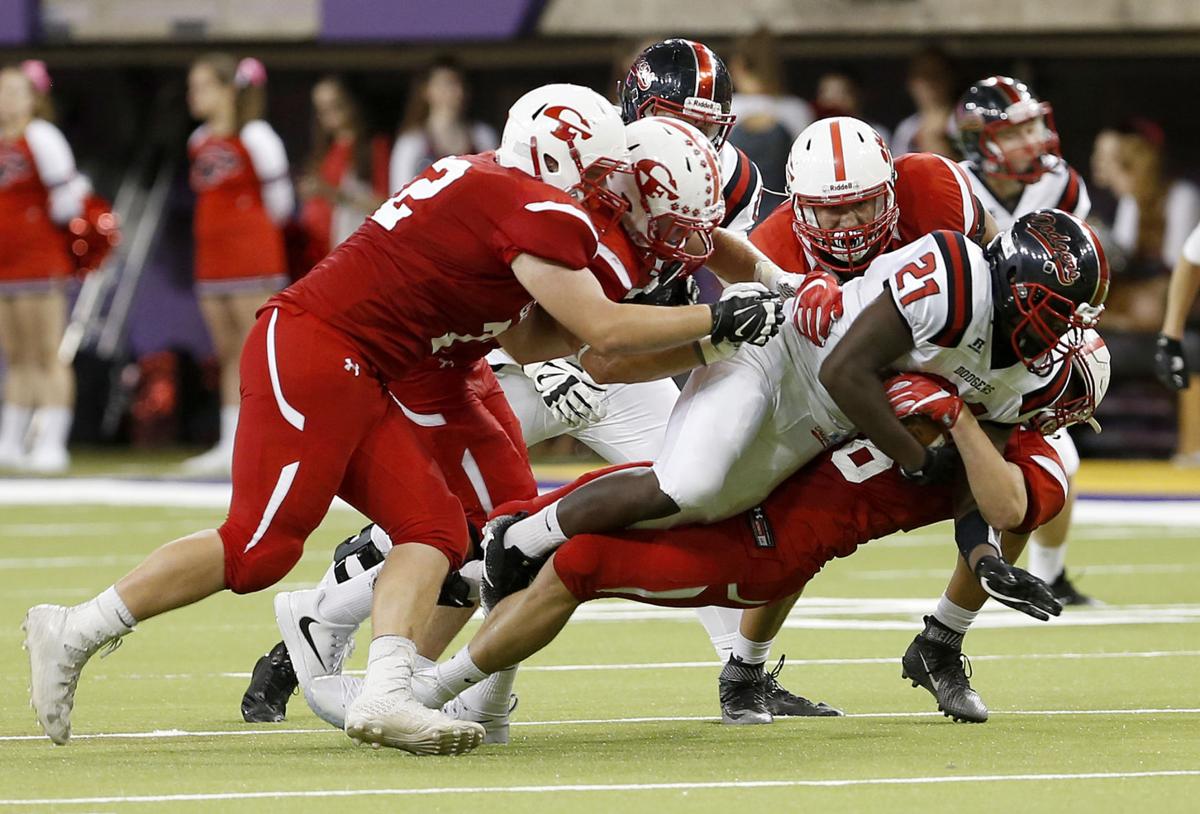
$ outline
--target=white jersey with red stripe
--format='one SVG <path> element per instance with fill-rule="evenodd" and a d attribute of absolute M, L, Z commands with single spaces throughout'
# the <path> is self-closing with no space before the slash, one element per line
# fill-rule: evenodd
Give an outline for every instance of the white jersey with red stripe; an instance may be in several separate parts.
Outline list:
<path fill-rule="evenodd" d="M 1018 218 L 1035 210 L 1051 208 L 1063 210 L 1083 220 L 1090 213 L 1091 201 L 1084 181 L 1079 172 L 1060 159 L 1055 166 L 1036 181 L 1024 186 L 1015 206 L 1011 211 L 998 200 L 986 183 L 984 174 L 969 161 L 960 162 L 959 166 L 970 176 L 975 194 L 1002 231 L 1009 228 Z"/>
<path fill-rule="evenodd" d="M 994 334 L 992 272 L 981 248 L 957 232 L 939 231 L 874 261 L 863 276 L 843 285 L 843 317 L 836 323 L 825 348 L 816 348 L 792 330 L 783 333 L 795 356 L 814 380 L 823 361 L 860 314 L 886 290 L 912 331 L 914 348 L 893 363 L 897 370 L 933 373 L 950 381 L 979 418 L 1000 423 L 1019 423 L 1054 401 L 1065 387 L 1070 368 L 1059 363 L 1045 376 L 1037 376 L 1015 359 L 1008 348 L 1009 336 Z M 819 398 L 835 425 L 849 430 L 849 423 L 822 388 Z M 1001 368 L 992 368 L 996 355 L 1005 360 Z"/>
<path fill-rule="evenodd" d="M 660 486 L 682 511 L 649 526 L 716 521 L 759 504 L 780 482 L 814 457 L 857 431 L 819 381 L 821 364 L 868 306 L 882 296 L 891 296 L 911 330 L 915 347 L 895 361 L 895 369 L 935 373 L 949 380 L 982 419 L 1015 424 L 1052 402 L 1064 390 L 1069 369 L 1060 363 L 1045 378 L 1033 374 L 1007 352 L 1008 336 L 992 336 L 993 306 L 991 271 L 982 249 L 958 232 L 938 231 L 875 260 L 862 276 L 843 284 L 843 317 L 836 322 L 824 348 L 803 339 L 792 320 L 787 320 L 778 339 L 762 347 L 743 347 L 731 358 L 694 371 L 671 415 L 663 450 L 653 467 Z M 1006 360 L 993 369 L 993 357 Z M 785 308 L 791 315 L 794 299 Z"/>
<path fill-rule="evenodd" d="M 726 140 L 719 151 L 719 158 L 725 208 L 725 217 L 721 227 L 747 235 L 757 221 L 763 190 L 761 175 L 758 168 L 741 149 Z"/>

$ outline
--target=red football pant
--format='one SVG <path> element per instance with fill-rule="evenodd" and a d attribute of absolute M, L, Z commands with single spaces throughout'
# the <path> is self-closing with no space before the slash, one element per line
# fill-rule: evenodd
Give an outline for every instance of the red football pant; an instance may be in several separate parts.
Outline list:
<path fill-rule="evenodd" d="M 678 607 L 722 606 L 744 609 L 763 605 L 797 594 L 823 565 L 812 558 L 799 559 L 786 547 L 764 548 L 751 529 L 748 512 L 713 524 L 684 526 L 660 530 L 626 530 L 616 534 L 590 534 L 573 536 L 556 551 L 551 563 L 564 586 L 581 602 L 608 597 L 623 597 L 647 604 Z M 499 507 L 496 513 L 535 512 L 592 480 L 622 469 L 650 465 L 637 463 L 604 468 L 587 474 L 572 483 L 532 500 L 515 502 Z"/>
<path fill-rule="evenodd" d="M 497 504 L 537 497 L 537 484 L 531 470 L 519 422 L 508 403 L 501 387 L 490 367 L 482 360 L 466 372 L 446 371 L 454 376 L 420 376 L 388 384 L 389 388 L 401 404 L 405 414 L 415 425 L 415 430 L 440 468 L 451 491 L 460 501 L 469 522 L 480 529 Z"/>
<path fill-rule="evenodd" d="M 383 527 L 395 543 L 417 542 L 434 547 L 446 555 L 452 569 L 461 566 L 469 540 L 461 506 L 411 424 L 371 372 L 360 352 L 348 338 L 309 314 L 272 308 L 264 310 L 249 335 L 241 358 L 241 404 L 233 460 L 233 494 L 228 518 L 218 531 L 225 546 L 225 585 L 238 594 L 261 590 L 279 581 L 297 563 L 307 538 L 324 517 L 335 494 Z"/>

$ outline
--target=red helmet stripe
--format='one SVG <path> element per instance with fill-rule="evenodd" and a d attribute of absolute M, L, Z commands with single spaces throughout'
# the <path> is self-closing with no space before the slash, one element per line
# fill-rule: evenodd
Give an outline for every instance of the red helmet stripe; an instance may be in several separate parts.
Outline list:
<path fill-rule="evenodd" d="M 711 53 L 707 47 L 701 43 L 691 42 L 692 49 L 696 60 L 697 76 L 696 90 L 695 95 L 699 97 L 712 100 L 714 96 L 715 74 L 713 67 L 713 61 Z"/>
<path fill-rule="evenodd" d="M 840 125 L 840 121 L 832 120 L 830 125 L 834 164 L 835 180 L 840 182 L 846 180 L 843 149 Z"/>
<path fill-rule="evenodd" d="M 1021 97 L 1015 88 L 1006 77 L 997 77 L 996 85 L 1003 93 L 1009 97 L 1010 103 L 1015 103 L 1021 101 Z"/>

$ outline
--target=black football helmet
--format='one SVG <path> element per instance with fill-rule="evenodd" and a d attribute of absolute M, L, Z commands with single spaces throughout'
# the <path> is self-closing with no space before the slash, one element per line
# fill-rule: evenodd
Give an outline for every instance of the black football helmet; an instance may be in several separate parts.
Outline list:
<path fill-rule="evenodd" d="M 624 80 L 618 83 L 618 92 L 623 118 L 627 124 L 647 116 L 665 115 L 687 121 L 705 134 L 717 150 L 722 146 L 737 119 L 731 112 L 733 89 L 731 77 L 723 61 L 706 45 L 686 39 L 675 38 L 658 42 L 648 47 L 637 57 Z"/>
<path fill-rule="evenodd" d="M 1086 223 L 1061 210 L 1045 209 L 1026 214 L 995 238 L 985 251 L 991 265 L 998 327 L 1008 331 L 1015 354 L 1029 370 L 1043 375 L 1078 347 L 1084 330 L 1095 326 L 1102 312 L 1109 285 L 1109 267 L 1099 239 Z"/>
<path fill-rule="evenodd" d="M 959 148 L 966 159 L 986 174 L 1031 183 L 1053 169 L 1061 160 L 1059 141 L 1051 106 L 1037 98 L 1025 83 L 1010 77 L 992 76 L 971 85 L 960 99 L 955 114 L 955 126 Z M 997 132 L 1032 121 L 1041 122 L 1026 137 L 1022 146 L 1005 150 L 997 140 Z"/>

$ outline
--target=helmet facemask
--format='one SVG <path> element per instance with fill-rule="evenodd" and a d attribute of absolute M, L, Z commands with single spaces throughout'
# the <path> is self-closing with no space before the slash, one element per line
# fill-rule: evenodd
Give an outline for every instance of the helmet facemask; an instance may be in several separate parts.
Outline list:
<path fill-rule="evenodd" d="M 644 118 L 648 116 L 662 116 L 680 120 L 692 125 L 704 134 L 716 149 L 720 149 L 736 121 L 736 115 L 724 111 L 719 103 L 699 97 L 689 97 L 681 104 L 658 96 L 649 98 L 638 110 L 638 118 Z"/>
<path fill-rule="evenodd" d="M 1052 109 L 1049 103 L 1028 101 L 1014 104 L 1006 111 L 1004 119 L 985 122 L 979 137 L 979 147 L 983 160 L 983 170 L 987 175 L 1018 181 L 1025 184 L 1033 183 L 1052 170 L 1061 162 L 1060 141 L 1054 122 Z M 1001 146 L 999 134 L 1006 129 L 1022 126 L 1031 121 L 1040 122 L 1036 144 L 1007 150 Z"/>
<path fill-rule="evenodd" d="M 899 210 L 896 203 L 893 185 L 890 181 L 871 189 L 841 196 L 823 196 L 819 198 L 797 194 L 792 196 L 793 218 L 793 230 L 802 244 L 810 249 L 819 261 L 835 271 L 850 274 L 861 272 L 888 243 L 899 217 Z M 821 226 L 820 211 L 835 207 L 852 206 L 872 201 L 874 205 L 865 222 L 855 226 L 827 228 Z"/>
<path fill-rule="evenodd" d="M 1094 327 L 1104 306 L 1079 305 L 1045 285 L 1036 283 L 1013 283 L 1011 287 L 1012 293 L 1011 308 L 1014 319 L 1010 334 L 1013 350 L 1027 369 L 1038 375 L 1046 375 L 1055 365 L 1069 357 L 1073 349 L 1079 345 L 1082 331 Z"/>
<path fill-rule="evenodd" d="M 1069 427 L 1082 423 L 1088 423 L 1097 433 L 1101 427 L 1093 416 L 1107 389 L 1107 372 L 1108 358 L 1103 341 L 1094 331 L 1083 331 L 1080 337 L 1080 344 L 1073 345 L 1064 361 L 1070 365 L 1070 375 L 1066 387 L 1053 406 L 1037 413 L 1030 421 L 1033 427 L 1044 435 L 1051 435 Z M 1104 381 L 1099 380 L 1092 364 L 1102 368 Z"/>
<path fill-rule="evenodd" d="M 619 173 L 629 173 L 629 163 L 602 156 L 585 167 L 573 138 L 567 142 L 567 149 L 578 179 L 575 183 L 568 186 L 565 190 L 578 204 L 596 216 L 598 232 L 604 233 L 616 223 L 628 209 L 628 201 L 608 187 L 609 177 Z M 558 161 L 548 153 L 539 155 L 536 135 L 530 139 L 530 153 L 533 166 L 533 176 L 539 180 L 546 180 L 546 174 L 556 174 L 562 171 Z"/>

